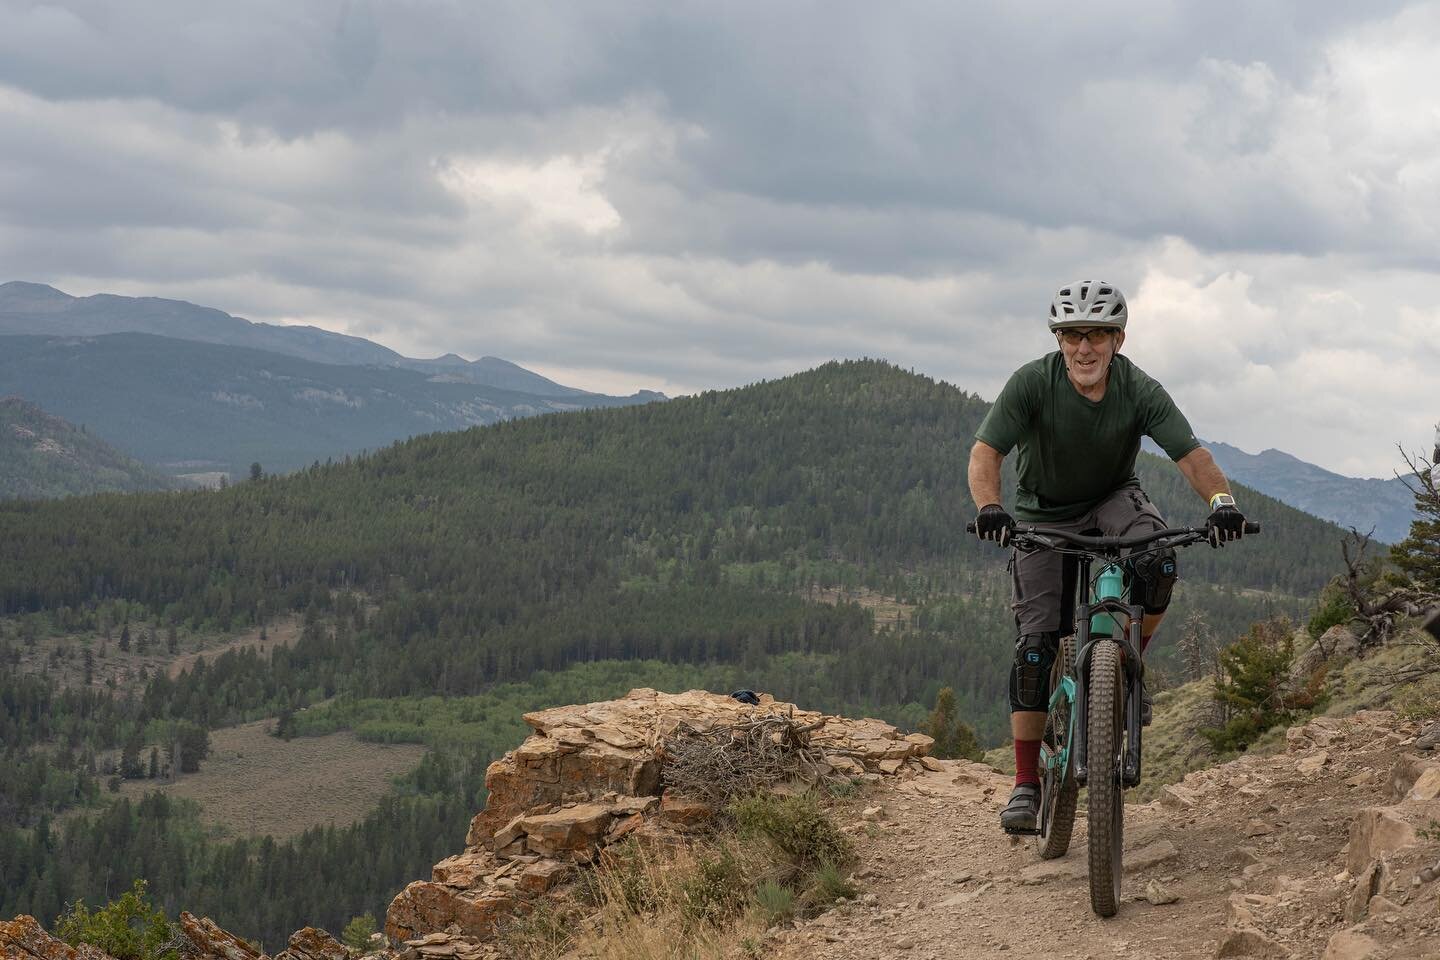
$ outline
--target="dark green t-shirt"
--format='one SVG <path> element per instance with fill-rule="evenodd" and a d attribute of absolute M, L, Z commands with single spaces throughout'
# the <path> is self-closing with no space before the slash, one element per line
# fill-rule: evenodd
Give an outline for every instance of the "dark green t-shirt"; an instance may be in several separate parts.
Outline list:
<path fill-rule="evenodd" d="M 1142 436 L 1151 436 L 1174 461 L 1200 446 L 1187 420 L 1161 385 L 1120 354 L 1113 357 L 1105 396 L 1097 403 L 1082 396 L 1068 379 L 1062 354 L 1057 351 L 1023 366 L 1010 377 L 975 436 L 1004 455 L 1018 447 L 1017 467 L 1019 482 L 1015 514 L 1022 521 L 1040 523 L 1071 519 L 1087 512 L 1120 486 L 1135 479 L 1134 468 Z"/>

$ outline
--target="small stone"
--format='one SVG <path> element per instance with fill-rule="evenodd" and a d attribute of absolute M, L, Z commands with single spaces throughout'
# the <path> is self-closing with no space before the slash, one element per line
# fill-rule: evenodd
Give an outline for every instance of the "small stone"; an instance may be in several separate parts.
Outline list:
<path fill-rule="evenodd" d="M 896 949 L 903 950 L 909 950 L 914 948 L 915 942 L 912 938 L 906 937 L 902 937 L 894 941 L 893 945 Z"/>
<path fill-rule="evenodd" d="M 1145 898 L 1150 904 L 1158 906 L 1174 903 L 1180 899 L 1178 895 L 1159 882 L 1152 880 L 1146 885 Z"/>
<path fill-rule="evenodd" d="M 885 819 L 886 813 L 883 807 L 877 806 L 864 808 L 861 815 L 862 820 L 873 822 Z"/>
<path fill-rule="evenodd" d="M 1330 939 L 1321 960 L 1379 960 L 1385 955 L 1378 942 L 1366 934 L 1352 930 L 1343 930 L 1333 935 Z"/>
<path fill-rule="evenodd" d="M 1303 775 L 1312 776 L 1319 773 L 1329 761 L 1329 755 L 1327 751 L 1321 750 L 1315 753 L 1305 756 L 1296 765 L 1297 771 Z"/>
<path fill-rule="evenodd" d="M 1216 958 L 1248 957 L 1265 958 L 1281 958 L 1288 957 L 1288 951 L 1256 930 L 1250 929 L 1240 929 L 1229 932 L 1217 945 Z"/>
<path fill-rule="evenodd" d="M 1173 842 L 1167 839 L 1162 839 L 1153 842 L 1133 852 L 1126 854 L 1124 860 L 1124 867 L 1126 872 L 1141 871 L 1157 865 L 1179 855 L 1179 851 Z"/>
<path fill-rule="evenodd" d="M 1408 799 L 1424 801 L 1434 800 L 1440 797 L 1440 768 L 1432 767 L 1423 772 L 1417 780 L 1408 795 Z"/>
<path fill-rule="evenodd" d="M 1258 819 L 1252 819 L 1246 825 L 1244 829 L 1244 835 L 1248 837 L 1254 837 L 1270 835 L 1275 832 L 1273 826 L 1265 822 Z"/>

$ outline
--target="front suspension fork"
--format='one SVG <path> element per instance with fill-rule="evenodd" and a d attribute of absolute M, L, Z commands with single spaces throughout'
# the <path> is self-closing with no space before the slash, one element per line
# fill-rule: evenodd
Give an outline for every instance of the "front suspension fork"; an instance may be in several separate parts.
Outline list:
<path fill-rule="evenodd" d="M 1131 787 L 1139 784 L 1141 776 L 1141 683 L 1143 668 L 1140 650 L 1143 608 L 1139 606 L 1127 606 L 1114 600 L 1103 600 L 1081 607 L 1077 622 L 1075 676 L 1078 719 L 1073 735 L 1074 769 L 1077 782 L 1082 785 L 1087 784 L 1089 772 L 1088 743 L 1088 686 L 1091 655 L 1095 641 L 1112 638 L 1107 634 L 1091 636 L 1091 617 L 1098 612 L 1124 615 L 1128 620 L 1128 628 L 1119 641 L 1124 668 L 1126 748 L 1122 767 L 1118 772 L 1122 786 Z"/>

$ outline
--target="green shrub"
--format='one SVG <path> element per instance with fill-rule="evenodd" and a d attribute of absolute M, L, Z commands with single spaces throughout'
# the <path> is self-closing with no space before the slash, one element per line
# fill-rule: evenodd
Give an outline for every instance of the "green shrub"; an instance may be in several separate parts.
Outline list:
<path fill-rule="evenodd" d="M 832 863 L 822 863 L 809 874 L 801 899 L 805 906 L 812 911 L 820 911 L 841 899 L 854 899 L 859 891 L 846 877 L 840 868 Z"/>
<path fill-rule="evenodd" d="M 352 918 L 346 925 L 342 933 L 342 941 L 348 946 L 357 951 L 366 952 L 372 947 L 371 938 L 377 931 L 377 922 L 373 914 L 368 913 Z"/>
<path fill-rule="evenodd" d="M 795 908 L 795 896 L 793 891 L 787 887 L 772 881 L 763 881 L 755 887 L 754 900 L 767 926 L 781 923 L 787 920 L 793 915 Z"/>
<path fill-rule="evenodd" d="M 55 936 L 74 947 L 84 943 L 92 945 L 119 960 L 178 960 L 177 951 L 169 946 L 174 936 L 174 928 L 159 909 L 152 909 L 146 896 L 145 880 L 136 879 L 130 890 L 115 901 L 91 913 L 83 901 L 76 901 L 57 919 L 54 929 Z"/>
<path fill-rule="evenodd" d="M 1332 582 L 1322 590 L 1316 612 L 1311 616 L 1307 624 L 1307 632 L 1317 640 L 1331 627 L 1348 623 L 1356 614 L 1355 609 L 1338 582 Z"/>
<path fill-rule="evenodd" d="M 1214 749 L 1221 752 L 1243 750 L 1267 730 L 1278 724 L 1290 722 L 1299 712 L 1315 708 L 1323 700 L 1323 671 L 1299 684 L 1293 683 L 1289 676 L 1293 653 L 1293 637 L 1290 620 L 1280 617 L 1254 624 L 1248 633 L 1219 653 L 1221 676 L 1215 685 L 1214 697 L 1223 710 L 1223 726 L 1200 730 Z"/>
<path fill-rule="evenodd" d="M 732 803 L 727 809 L 743 835 L 763 837 L 781 851 L 799 872 L 809 872 L 824 863 L 843 867 L 854 859 L 854 848 L 849 838 L 842 834 L 811 794 L 783 797 L 766 794 L 756 794 Z"/>
<path fill-rule="evenodd" d="M 713 858 L 702 856 L 697 859 L 693 870 L 681 880 L 680 889 L 683 899 L 682 913 L 690 923 L 718 926 L 741 912 L 749 896 L 750 883 L 741 864 L 732 851 L 722 847 Z"/>

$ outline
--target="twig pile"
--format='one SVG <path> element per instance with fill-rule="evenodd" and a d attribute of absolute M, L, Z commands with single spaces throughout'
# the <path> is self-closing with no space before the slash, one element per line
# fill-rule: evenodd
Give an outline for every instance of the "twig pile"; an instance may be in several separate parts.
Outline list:
<path fill-rule="evenodd" d="M 793 780 L 816 783 L 831 777 L 831 768 L 824 762 L 825 750 L 811 744 L 810 733 L 824 725 L 825 719 L 802 725 L 784 713 L 756 713 L 729 724 L 717 724 L 705 730 L 683 725 L 665 742 L 662 780 L 678 792 L 718 807 L 735 799 Z"/>

